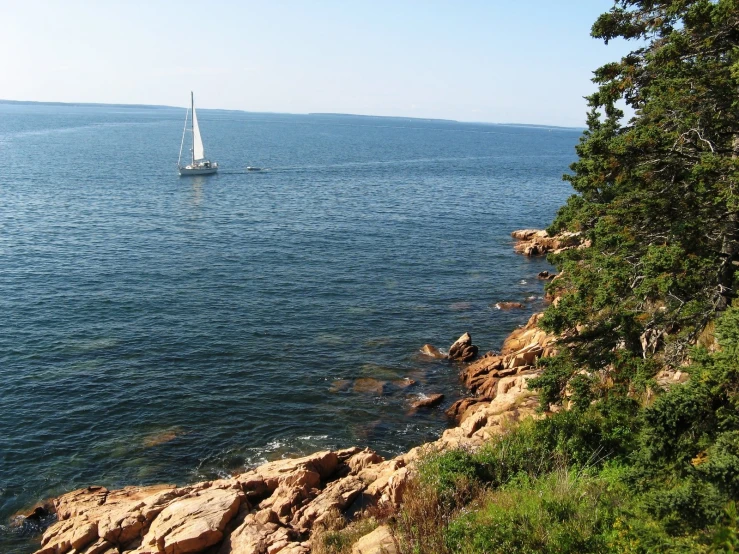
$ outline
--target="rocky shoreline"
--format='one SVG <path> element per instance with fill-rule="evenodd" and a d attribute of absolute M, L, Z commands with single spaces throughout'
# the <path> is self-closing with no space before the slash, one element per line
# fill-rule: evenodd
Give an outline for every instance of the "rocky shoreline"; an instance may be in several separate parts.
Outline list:
<path fill-rule="evenodd" d="M 418 458 L 430 452 L 460 447 L 474 449 L 523 418 L 539 417 L 537 396 L 527 388 L 527 381 L 540 373 L 536 366 L 537 359 L 556 353 L 555 337 L 538 328 L 541 313 L 533 315 L 525 326 L 510 333 L 498 354 L 490 352 L 477 359 L 478 350 L 467 332 L 449 348 L 449 358 L 466 363 L 459 376 L 472 395 L 455 402 L 446 412 L 458 425 L 444 431 L 440 438 L 387 461 L 369 449 L 352 448 L 320 452 L 300 458 L 274 461 L 233 477 L 184 486 L 160 485 L 109 490 L 103 487 L 90 487 L 73 491 L 53 500 L 47 507 L 37 507 L 29 517 L 37 517 L 46 510 L 56 513 L 57 521 L 44 532 L 37 554 L 198 554 L 306 554 L 311 551 L 311 532 L 339 512 L 350 519 L 372 506 L 391 511 L 399 507 Z M 531 256 L 578 246 L 578 236 L 549 237 L 544 230 L 514 231 L 515 251 Z M 391 539 L 382 527 L 355 545 L 357 554 L 395 551 Z M 443 399 L 442 394 L 422 399 L 416 408 L 432 407 Z M 428 344 L 421 351 L 433 357 L 447 356 Z"/>

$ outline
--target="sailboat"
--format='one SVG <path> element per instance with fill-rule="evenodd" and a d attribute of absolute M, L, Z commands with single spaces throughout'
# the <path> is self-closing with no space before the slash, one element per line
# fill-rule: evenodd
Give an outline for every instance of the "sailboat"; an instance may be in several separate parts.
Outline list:
<path fill-rule="evenodd" d="M 203 144 L 199 128 L 194 102 L 194 96 L 191 90 L 191 108 L 186 111 L 186 115 L 178 161 L 178 170 L 180 175 L 202 175 L 213 174 L 218 171 L 218 166 L 217 162 L 212 162 L 206 158 Z M 192 114 L 190 119 L 191 123 L 192 142 L 191 155 L 191 163 L 185 166 L 181 165 L 183 147 L 187 130 L 188 117 L 190 110 Z"/>

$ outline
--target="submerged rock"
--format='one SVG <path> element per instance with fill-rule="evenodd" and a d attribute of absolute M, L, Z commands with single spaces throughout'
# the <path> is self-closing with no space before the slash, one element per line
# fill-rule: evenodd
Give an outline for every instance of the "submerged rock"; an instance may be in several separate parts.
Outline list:
<path fill-rule="evenodd" d="M 382 395 L 384 391 L 384 387 L 387 382 L 371 378 L 360 378 L 355 380 L 352 389 L 354 392 L 361 393 L 368 393 Z"/>
<path fill-rule="evenodd" d="M 433 394 L 429 395 L 423 395 L 411 404 L 413 409 L 426 408 L 430 408 L 435 406 L 441 403 L 444 399 L 444 394 Z"/>
<path fill-rule="evenodd" d="M 430 344 L 425 344 L 420 350 L 421 354 L 436 359 L 445 359 L 448 357 L 434 346 Z"/>
<path fill-rule="evenodd" d="M 517 309 L 524 308 L 523 304 L 519 302 L 509 301 L 505 301 L 503 302 L 499 302 L 494 305 L 495 309 L 504 310 Z"/>
<path fill-rule="evenodd" d="M 400 379 L 391 381 L 391 384 L 395 387 L 399 389 L 405 389 L 411 386 L 416 384 L 415 380 L 409 378 Z"/>
<path fill-rule="evenodd" d="M 168 429 L 154 433 L 145 437 L 142 442 L 145 448 L 149 448 L 163 444 L 171 441 L 184 434 L 184 431 L 178 427 Z"/>
<path fill-rule="evenodd" d="M 344 392 L 349 390 L 352 385 L 352 381 L 348 379 L 342 379 L 333 381 L 331 386 L 328 391 L 334 393 L 339 392 Z"/>

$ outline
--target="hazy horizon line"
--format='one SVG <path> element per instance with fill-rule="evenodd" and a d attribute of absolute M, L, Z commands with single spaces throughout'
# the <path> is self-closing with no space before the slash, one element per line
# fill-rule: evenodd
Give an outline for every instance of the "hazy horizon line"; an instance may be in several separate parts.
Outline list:
<path fill-rule="evenodd" d="M 513 126 L 538 127 L 561 129 L 585 129 L 586 125 L 578 126 L 567 126 L 538 123 L 497 122 L 483 121 L 463 121 L 454 119 L 421 117 L 346 113 L 340 112 L 284 112 L 268 111 L 264 112 L 239 109 L 213 108 L 199 108 L 199 111 L 209 111 L 232 112 L 256 114 L 323 116 L 350 117 L 375 118 L 403 120 L 408 119 L 423 121 L 430 121 L 454 123 Z M 71 102 L 0 99 L 0 104 L 9 104 L 62 106 L 95 107 L 141 108 L 150 109 L 183 109 L 183 106 L 176 106 L 156 104 L 135 104 L 100 102 Z"/>

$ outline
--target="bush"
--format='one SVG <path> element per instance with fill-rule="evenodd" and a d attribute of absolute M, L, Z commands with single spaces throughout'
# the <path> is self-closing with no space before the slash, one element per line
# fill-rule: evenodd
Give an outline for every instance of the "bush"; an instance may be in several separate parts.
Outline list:
<path fill-rule="evenodd" d="M 349 524 L 338 511 L 333 509 L 328 518 L 324 519 L 323 525 L 315 529 L 312 536 L 312 553 L 317 554 L 350 554 L 353 544 L 362 537 L 371 532 L 379 525 L 378 521 L 372 517 L 361 518 Z"/>
<path fill-rule="evenodd" d="M 581 476 L 574 472 L 561 469 L 532 481 L 523 476 L 497 491 L 491 491 L 478 500 L 473 510 L 461 515 L 450 524 L 447 534 L 447 546 L 451 551 L 465 554 L 503 552 L 512 554 L 537 552 L 548 553 L 608 552 L 607 536 L 615 520 L 614 514 L 623 491 L 610 490 L 609 483 L 602 479 Z"/>
<path fill-rule="evenodd" d="M 433 454 L 422 460 L 419 469 L 420 482 L 424 485 L 431 488 L 438 500 L 444 504 L 447 509 L 452 509 L 468 501 L 473 492 L 479 485 L 480 465 L 470 453 L 462 450 L 453 450 L 437 454 Z"/>

